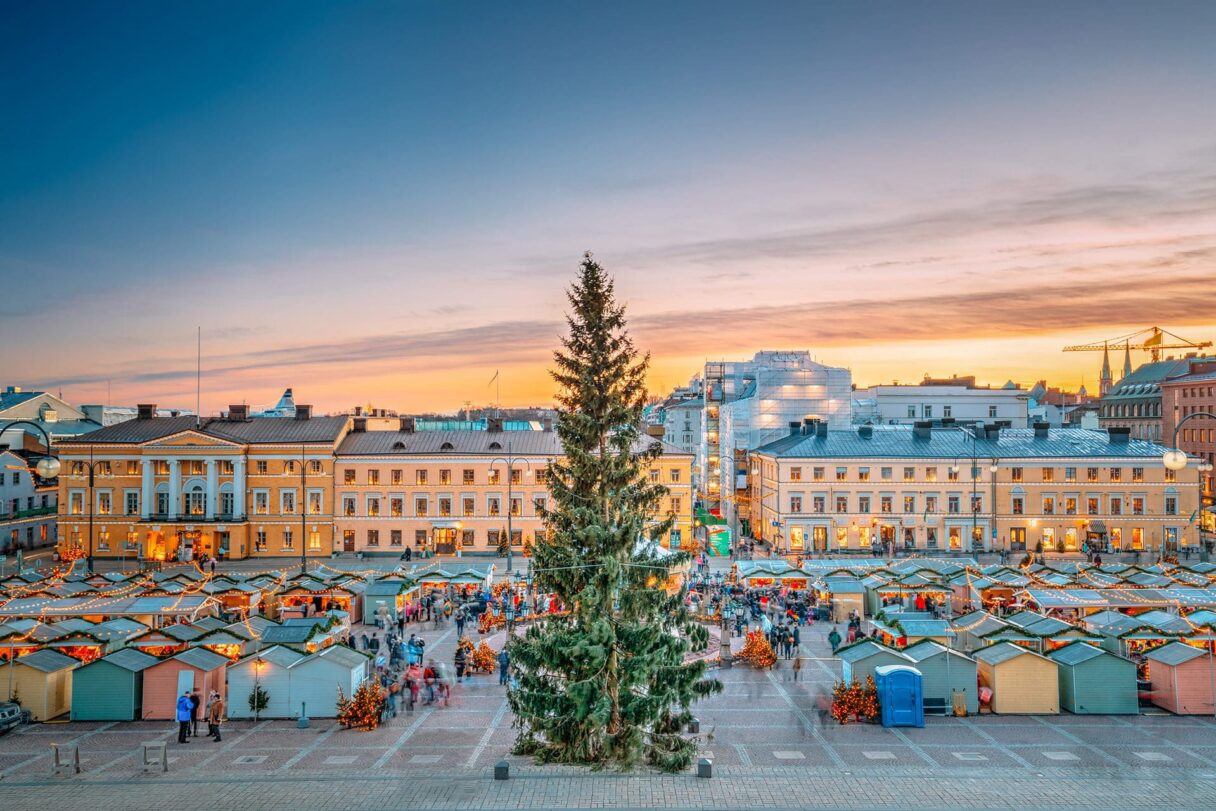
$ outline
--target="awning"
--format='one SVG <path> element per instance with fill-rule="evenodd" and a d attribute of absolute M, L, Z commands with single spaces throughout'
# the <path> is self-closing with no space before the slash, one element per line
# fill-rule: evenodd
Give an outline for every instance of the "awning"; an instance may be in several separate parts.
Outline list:
<path fill-rule="evenodd" d="M 1088 526 L 1088 532 L 1092 534 L 1101 535 L 1107 535 L 1107 529 L 1103 521 L 1099 520 L 1090 520 Z"/>

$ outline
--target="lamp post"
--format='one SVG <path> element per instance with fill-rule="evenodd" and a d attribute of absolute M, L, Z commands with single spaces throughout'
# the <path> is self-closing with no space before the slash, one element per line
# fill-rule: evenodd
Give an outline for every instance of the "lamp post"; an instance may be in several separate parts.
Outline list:
<path fill-rule="evenodd" d="M 496 457 L 490 461 L 490 470 L 496 470 L 495 466 L 499 461 L 506 466 L 507 474 L 507 503 L 506 507 L 507 529 L 506 558 L 506 571 L 509 575 L 513 570 L 512 543 L 513 538 L 512 521 L 512 510 L 514 473 L 516 462 L 521 461 L 527 465 L 528 473 L 532 473 L 530 461 L 526 459 L 521 459 L 513 455 L 511 441 L 507 442 L 506 457 Z"/>
<path fill-rule="evenodd" d="M 306 447 L 302 442 L 301 447 L 301 488 L 299 505 L 301 520 L 300 556 L 301 574 L 306 574 L 307 570 L 306 551 L 307 538 L 306 527 L 306 522 L 308 499 L 306 487 Z"/>
<path fill-rule="evenodd" d="M 1188 464 L 1188 454 L 1178 448 L 1178 438 L 1181 426 L 1191 419 L 1198 417 L 1216 419 L 1216 414 L 1209 412 L 1195 412 L 1185 416 L 1175 424 L 1172 437 L 1172 447 L 1163 454 L 1162 459 L 1164 466 L 1168 469 L 1175 472 L 1183 470 Z M 1202 520 L 1203 512 L 1203 476 L 1199 475 L 1197 479 L 1198 492 L 1197 513 L 1197 535 L 1200 542 L 1201 560 L 1206 560 L 1210 553 L 1208 545 L 1203 538 Z M 1212 466 L 1205 461 L 1196 466 L 1200 473 L 1206 470 L 1211 470 Z M 1163 530 L 1161 554 L 1164 558 L 1165 534 Z"/>

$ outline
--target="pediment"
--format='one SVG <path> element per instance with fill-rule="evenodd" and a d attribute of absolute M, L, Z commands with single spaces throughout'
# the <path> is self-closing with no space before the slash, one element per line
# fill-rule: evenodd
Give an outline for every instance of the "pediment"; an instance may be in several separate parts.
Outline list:
<path fill-rule="evenodd" d="M 240 443 L 222 439 L 202 433 L 196 430 L 187 430 L 145 443 L 143 447 L 152 449 L 159 448 L 208 447 L 237 448 L 242 447 Z"/>

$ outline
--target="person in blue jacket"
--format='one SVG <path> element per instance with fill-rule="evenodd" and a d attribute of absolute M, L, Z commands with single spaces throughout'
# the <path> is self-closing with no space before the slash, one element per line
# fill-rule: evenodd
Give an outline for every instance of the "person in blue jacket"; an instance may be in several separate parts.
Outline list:
<path fill-rule="evenodd" d="M 178 739 L 178 743 L 188 743 L 188 737 L 190 736 L 194 713 L 195 706 L 191 700 L 191 691 L 187 690 L 178 698 L 176 706 L 176 719 L 179 724 Z"/>

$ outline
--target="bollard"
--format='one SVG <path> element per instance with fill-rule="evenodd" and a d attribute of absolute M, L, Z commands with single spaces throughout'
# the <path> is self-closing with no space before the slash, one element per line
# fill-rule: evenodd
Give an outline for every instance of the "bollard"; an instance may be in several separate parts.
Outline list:
<path fill-rule="evenodd" d="M 497 762 L 494 767 L 494 780 L 509 780 L 509 764 L 507 760 L 504 759 Z"/>
<path fill-rule="evenodd" d="M 301 713 L 298 719 L 297 725 L 298 729 L 307 729 L 310 725 L 310 720 L 306 713 L 306 702 L 302 702 L 302 706 Z"/>
<path fill-rule="evenodd" d="M 699 733 L 700 729 L 699 718 L 693 717 L 690 721 L 688 725 L 688 732 L 694 734 Z"/>
<path fill-rule="evenodd" d="M 699 758 L 697 765 L 697 778 L 712 778 L 712 760 L 708 758 Z"/>

